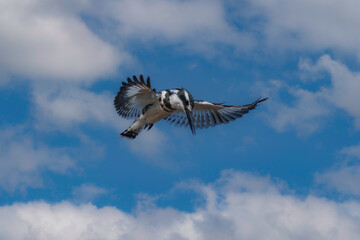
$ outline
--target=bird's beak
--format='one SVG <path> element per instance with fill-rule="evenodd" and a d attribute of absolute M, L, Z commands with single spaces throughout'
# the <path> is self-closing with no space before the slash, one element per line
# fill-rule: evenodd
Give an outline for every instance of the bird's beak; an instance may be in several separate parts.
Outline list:
<path fill-rule="evenodd" d="M 193 120 L 192 111 L 185 107 L 184 109 L 187 117 L 188 119 L 189 125 L 193 134 L 195 135 L 196 134 L 195 129 L 194 123 Z"/>

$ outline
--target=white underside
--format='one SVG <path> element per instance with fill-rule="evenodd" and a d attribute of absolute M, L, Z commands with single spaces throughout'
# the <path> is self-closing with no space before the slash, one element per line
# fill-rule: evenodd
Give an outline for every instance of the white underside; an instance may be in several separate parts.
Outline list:
<path fill-rule="evenodd" d="M 164 118 L 169 117 L 167 116 L 171 115 L 171 112 L 167 112 L 162 109 L 158 101 L 148 109 L 148 110 L 137 119 L 135 121 L 130 127 L 128 130 L 139 132 L 142 130 L 145 125 L 153 124 L 159 121 Z"/>

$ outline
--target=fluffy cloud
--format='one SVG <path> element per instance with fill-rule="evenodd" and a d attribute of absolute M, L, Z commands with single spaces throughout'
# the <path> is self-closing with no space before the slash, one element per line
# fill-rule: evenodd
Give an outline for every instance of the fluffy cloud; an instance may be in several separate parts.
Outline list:
<path fill-rule="evenodd" d="M 43 181 L 41 175 L 43 171 L 50 171 L 58 173 L 64 173 L 75 166 L 74 162 L 70 157 L 66 155 L 62 149 L 51 149 L 46 146 L 34 141 L 32 137 L 23 133 L 22 129 L 10 128 L 7 130 L 0 131 L 0 161 L 1 165 L 0 172 L 0 186 L 7 191 L 24 190 L 28 187 L 43 187 Z"/>
<path fill-rule="evenodd" d="M 360 54 L 360 48 L 358 44 L 360 40 L 360 35 L 357 30 L 360 18 L 355 8 L 360 4 L 352 0 L 345 0 L 340 3 L 334 0 L 324 2 L 320 0 L 297 0 L 293 1 L 279 0 L 264 1 L 260 0 L 250 1 L 224 1 L 214 0 L 208 1 L 202 0 L 188 1 L 172 0 L 174 1 L 154 0 L 149 1 L 141 0 L 123 0 L 119 1 L 108 1 L 98 6 L 94 12 L 101 12 L 100 16 L 104 19 L 108 18 L 115 22 L 119 37 L 124 41 L 152 43 L 171 44 L 179 45 L 206 56 L 211 56 L 226 52 L 224 47 L 231 47 L 237 50 L 253 50 L 261 46 L 282 49 L 319 51 L 327 49 L 334 49 L 353 54 Z"/>
<path fill-rule="evenodd" d="M 360 72 L 353 72 L 346 67 L 345 65 L 337 61 L 332 60 L 327 54 L 319 59 L 315 66 L 330 74 L 331 78 L 331 87 L 322 89 L 323 94 L 325 99 L 339 108 L 343 110 L 353 117 L 356 128 L 360 129 L 360 110 L 357 104 L 360 100 L 360 96 L 358 93 L 358 89 L 360 89 Z"/>
<path fill-rule="evenodd" d="M 331 57 L 327 55 L 323 55 L 314 65 L 307 65 L 307 67 L 303 67 L 303 70 L 307 71 L 310 67 L 311 71 L 319 72 L 320 71 L 324 72 L 330 75 L 330 80 L 331 84 L 329 88 L 325 86 L 321 88 L 316 92 L 313 92 L 314 95 L 317 95 L 329 103 L 346 112 L 353 117 L 356 128 L 360 129 L 360 110 L 356 103 L 360 101 L 360 96 L 358 93 L 358 89 L 360 89 L 360 73 L 351 71 L 343 64 L 330 58 Z"/>
<path fill-rule="evenodd" d="M 176 44 L 206 56 L 213 56 L 219 54 L 226 49 L 219 46 L 231 47 L 237 50 L 244 50 L 252 47 L 255 40 L 246 32 L 242 32 L 228 22 L 225 6 L 223 2 L 216 0 L 204 1 L 206 0 L 185 1 L 175 0 L 171 1 L 157 0 L 145 1 L 147 0 L 124 0 L 120 1 L 110 1 L 103 5 L 103 9 L 102 17 L 111 19 L 116 22 L 118 30 L 118 35 L 126 42 L 135 40 L 135 42 L 147 43 Z"/>
<path fill-rule="evenodd" d="M 33 202 L 0 207 L 0 237 L 6 239 L 146 239 L 150 237 L 156 239 L 281 239 L 355 239 L 359 235 L 360 203 L 352 201 L 352 202 L 339 203 L 309 195 L 305 198 L 299 198 L 290 194 L 282 193 L 281 187 L 269 179 L 248 174 L 226 171 L 220 179 L 213 184 L 205 185 L 200 184 L 196 188 L 203 193 L 205 205 L 197 208 L 192 212 L 184 212 L 170 208 L 159 208 L 154 206 L 144 209 L 139 209 L 131 215 L 113 207 L 98 208 L 92 204 L 74 205 L 68 202 L 53 204 L 42 202 Z"/>
<path fill-rule="evenodd" d="M 281 81 L 274 80 L 268 82 L 266 86 L 262 86 L 264 96 L 271 96 L 269 105 L 271 109 L 271 113 L 267 117 L 270 123 L 276 130 L 281 131 L 289 130 L 294 128 L 301 135 L 306 135 L 315 132 L 321 125 L 323 117 L 328 115 L 330 111 L 322 99 L 321 94 L 311 92 L 296 86 L 291 86 L 286 83 Z M 279 96 L 283 92 L 287 92 L 296 100 L 291 103 L 282 100 Z"/>
<path fill-rule="evenodd" d="M 118 117 L 113 106 L 113 100 L 114 96 L 108 93 L 102 93 L 98 94 L 81 88 L 73 87 L 63 87 L 60 89 L 54 89 L 50 90 L 49 88 L 40 86 L 41 87 L 35 89 L 33 94 L 34 98 L 35 109 L 34 113 L 36 118 L 38 121 L 38 127 L 45 128 L 64 129 L 68 129 L 79 124 L 90 122 L 100 123 L 111 127 L 120 130 L 126 127 L 131 122 Z"/>
<path fill-rule="evenodd" d="M 242 50 L 253 47 L 255 40 L 248 31 L 241 31 L 228 20 L 226 6 L 221 0 L 172 1 L 156 0 L 147 1 L 143 0 L 123 0 L 119 1 L 107 0 L 100 3 L 95 1 L 61 1 L 37 0 L 15 1 L 0 0 L 0 49 L 2 53 L 0 57 L 0 75 L 21 76 L 35 80 L 82 81 L 94 81 L 104 76 L 116 72 L 117 68 L 131 59 L 130 54 L 122 50 L 125 48 L 131 51 L 138 42 L 147 47 L 156 43 L 174 45 L 208 57 L 223 55 L 227 48 Z M 91 19 L 99 25 L 93 24 L 85 19 Z"/>
<path fill-rule="evenodd" d="M 115 72 L 117 67 L 121 60 L 116 48 L 107 43 L 92 33 L 78 15 L 72 10 L 76 7 L 68 4 L 70 2 L 40 0 L 25 0 L 27 1 L 16 0 L 12 1 L 0 0 L 0 52 L 2 53 L 0 57 L 0 71 L 3 74 L 18 75 L 34 79 L 50 79 L 78 81 L 80 80 L 87 81 Z"/>
<path fill-rule="evenodd" d="M 358 43 L 360 40 L 360 34 L 357 30 L 360 17 L 356 9 L 360 7 L 359 2 L 354 0 L 346 0 L 341 2 L 334 0 L 325 1 L 321 0 L 296 0 L 292 1 L 280 0 L 272 0 L 268 1 L 256 0 L 254 1 L 246 1 L 248 7 L 244 9 L 242 15 L 250 17 L 258 17 L 260 23 L 259 27 L 261 28 L 260 34 L 264 35 L 268 45 L 274 46 L 283 49 L 297 49 L 314 50 L 337 49 L 352 54 L 360 54 L 360 47 Z"/>
<path fill-rule="evenodd" d="M 269 118 L 273 126 L 279 130 L 283 130 L 291 128 L 295 128 L 300 133 L 311 133 L 317 130 L 322 124 L 324 117 L 328 116 L 338 109 L 348 113 L 354 120 L 354 124 L 357 129 L 360 129 L 360 110 L 357 105 L 360 100 L 360 95 L 357 93 L 360 88 L 360 73 L 351 71 L 343 64 L 330 58 L 328 55 L 323 55 L 315 64 L 308 60 L 301 60 L 299 66 L 301 72 L 301 78 L 304 80 L 310 78 L 315 81 L 319 81 L 319 88 L 314 90 L 306 90 L 304 86 L 290 86 L 286 83 L 282 81 L 271 81 L 261 87 L 265 95 L 274 96 L 274 99 L 271 105 L 271 112 Z M 280 99 L 279 94 L 283 91 L 290 95 L 294 102 L 293 104 L 285 103 Z M 330 84 L 323 79 L 324 72 L 329 75 Z"/>

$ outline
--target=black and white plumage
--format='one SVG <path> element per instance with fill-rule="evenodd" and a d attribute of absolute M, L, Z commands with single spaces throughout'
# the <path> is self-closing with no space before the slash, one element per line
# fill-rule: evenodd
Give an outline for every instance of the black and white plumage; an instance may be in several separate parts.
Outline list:
<path fill-rule="evenodd" d="M 129 138 L 134 138 L 139 134 L 142 129 L 146 129 L 150 130 L 153 124 L 163 119 L 177 126 L 189 126 L 194 135 L 196 128 L 205 128 L 229 122 L 241 117 L 256 107 L 258 103 L 265 101 L 268 98 L 259 98 L 250 104 L 233 106 L 213 103 L 193 99 L 192 95 L 186 90 L 182 88 L 167 90 L 157 91 L 151 88 L 150 77 L 145 80 L 141 74 L 139 79 L 133 75 L 133 79 L 127 78 L 128 82 L 122 82 L 122 85 L 114 100 L 114 105 L 118 114 L 124 118 L 135 119 L 134 123 L 120 135 Z"/>

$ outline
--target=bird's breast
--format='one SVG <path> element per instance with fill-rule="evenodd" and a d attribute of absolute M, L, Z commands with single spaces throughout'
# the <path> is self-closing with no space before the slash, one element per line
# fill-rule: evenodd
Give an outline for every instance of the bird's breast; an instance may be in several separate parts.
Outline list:
<path fill-rule="evenodd" d="M 157 103 L 152 106 L 144 113 L 144 117 L 146 121 L 147 124 L 152 124 L 164 118 L 169 116 L 172 112 L 172 110 L 170 111 L 165 111 L 161 105 L 159 104 L 161 103 Z"/>

